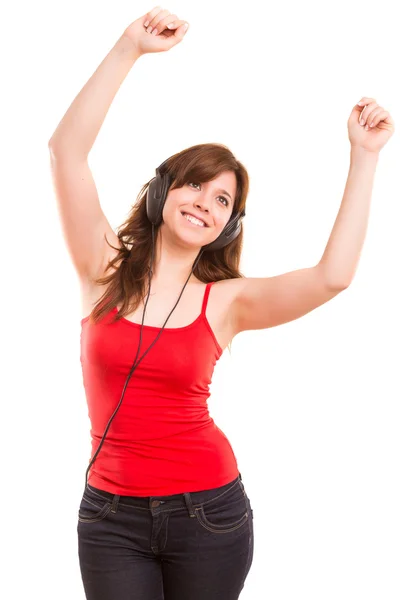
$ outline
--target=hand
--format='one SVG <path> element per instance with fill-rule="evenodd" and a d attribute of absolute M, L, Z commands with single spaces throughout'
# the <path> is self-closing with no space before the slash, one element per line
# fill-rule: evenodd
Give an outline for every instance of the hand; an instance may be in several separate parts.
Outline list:
<path fill-rule="evenodd" d="M 394 122 L 389 113 L 376 103 L 374 99 L 364 97 L 353 109 L 348 121 L 348 132 L 349 138 L 352 148 L 361 148 L 370 152 L 378 153 L 388 141 L 394 132 Z M 364 125 L 361 125 L 361 119 L 364 119 Z"/>
<path fill-rule="evenodd" d="M 178 19 L 175 14 L 170 14 L 169 10 L 164 10 L 158 6 L 129 25 L 123 35 L 130 40 L 136 53 L 140 56 L 147 53 L 160 52 L 167 51 L 180 42 L 181 42 L 186 32 L 185 25 L 188 25 L 185 21 Z M 147 30 L 152 27 L 151 33 Z"/>

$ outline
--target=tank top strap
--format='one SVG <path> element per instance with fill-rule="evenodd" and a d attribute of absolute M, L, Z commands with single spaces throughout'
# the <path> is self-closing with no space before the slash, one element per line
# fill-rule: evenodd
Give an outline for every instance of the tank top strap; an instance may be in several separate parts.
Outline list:
<path fill-rule="evenodd" d="M 205 316 L 207 305 L 210 289 L 214 282 L 210 282 L 206 284 L 203 301 L 201 314 L 204 316 Z"/>

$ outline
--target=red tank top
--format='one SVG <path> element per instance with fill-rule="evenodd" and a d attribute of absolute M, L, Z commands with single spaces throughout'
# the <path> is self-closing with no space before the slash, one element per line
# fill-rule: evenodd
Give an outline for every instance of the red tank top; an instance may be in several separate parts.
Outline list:
<path fill-rule="evenodd" d="M 211 283 L 207 283 L 205 289 L 201 313 L 192 324 L 178 328 L 164 328 L 159 338 L 134 371 L 128 383 L 121 405 L 113 419 L 99 453 L 89 472 L 88 483 L 100 489 L 119 495 L 147 496 L 166 495 L 210 489 L 222 486 L 236 478 L 239 474 L 236 458 L 227 438 L 210 417 L 208 409 L 209 388 L 215 364 L 223 354 L 205 314 Z M 135 358 L 139 341 L 141 325 L 123 318 L 115 323 L 110 322 L 113 313 L 119 310 L 115 307 L 96 324 L 89 324 L 89 316 L 81 320 L 81 350 L 80 357 L 89 418 L 91 423 L 92 459 L 100 443 L 109 420 L 119 403 L 125 383 Z M 156 338 L 161 328 L 144 325 L 138 360 Z"/>

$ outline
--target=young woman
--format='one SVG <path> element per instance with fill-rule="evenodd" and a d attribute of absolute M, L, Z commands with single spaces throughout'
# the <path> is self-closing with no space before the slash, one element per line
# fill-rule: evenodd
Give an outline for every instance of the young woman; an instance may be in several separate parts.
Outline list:
<path fill-rule="evenodd" d="M 222 144 L 200 144 L 173 155 L 156 169 L 156 177 L 144 186 L 124 225 L 116 236 L 101 209 L 87 157 L 116 92 L 136 60 L 145 53 L 166 51 L 184 39 L 186 23 L 159 6 L 130 24 L 72 104 L 50 140 L 52 171 L 65 237 L 81 284 L 83 308 L 81 343 L 81 362 L 91 424 L 92 454 L 78 516 L 79 561 L 86 597 L 90 600 L 233 600 L 239 597 L 253 560 L 253 514 L 230 443 L 208 414 L 207 402 L 213 369 L 223 351 L 240 331 L 276 326 L 301 317 L 336 296 L 350 284 L 355 271 L 366 231 L 373 177 L 379 152 L 395 130 L 390 115 L 371 98 L 365 98 L 352 109 L 348 124 L 351 147 L 351 167 L 342 205 L 324 254 L 317 265 L 274 277 L 245 278 L 239 270 L 243 234 L 242 223 L 249 184 L 246 168 Z"/>

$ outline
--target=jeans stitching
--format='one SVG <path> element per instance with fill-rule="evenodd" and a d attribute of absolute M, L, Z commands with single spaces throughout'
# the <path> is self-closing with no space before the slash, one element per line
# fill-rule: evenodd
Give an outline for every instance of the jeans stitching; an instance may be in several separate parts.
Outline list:
<path fill-rule="evenodd" d="M 79 521 L 88 523 L 91 522 L 96 522 L 104 519 L 109 513 L 111 509 L 111 504 L 108 503 L 102 507 L 100 511 L 91 517 L 88 517 L 80 516 L 78 509 L 78 519 Z"/>
<path fill-rule="evenodd" d="M 201 508 L 217 500 L 222 497 L 236 486 L 239 485 L 244 495 L 246 495 L 243 484 L 239 478 L 226 490 L 220 494 L 202 503 L 193 504 L 193 508 L 196 509 Z M 141 510 L 149 511 L 150 509 L 129 504 L 125 504 L 119 500 L 118 505 Z M 103 500 L 110 502 L 111 500 L 99 494 L 91 488 L 89 484 L 86 485 L 92 493 Z M 187 512 L 187 507 L 180 506 L 182 507 L 167 509 L 163 509 L 163 512 L 172 512 L 182 510 L 186 510 Z"/>
<path fill-rule="evenodd" d="M 254 549 L 254 533 L 253 516 L 253 512 L 251 508 L 249 499 L 247 497 L 247 501 L 249 513 L 248 523 L 249 531 L 249 542 L 248 555 L 246 565 L 244 578 L 242 584 L 242 590 L 248 574 L 250 569 L 250 560 L 252 548 Z M 251 512 L 251 517 L 250 515 Z"/>
<path fill-rule="evenodd" d="M 96 508 L 99 508 L 97 509 L 102 510 L 104 508 L 104 504 L 101 506 L 99 506 L 90 499 L 89 499 L 84 495 L 82 499 L 84 500 Z M 104 500 L 106 500 L 105 497 Z"/>
<path fill-rule="evenodd" d="M 246 512 L 239 520 L 234 523 L 230 524 L 227 528 L 220 527 L 210 522 L 207 518 L 202 508 L 196 509 L 196 515 L 199 522 L 203 526 L 214 533 L 227 533 L 238 529 L 243 526 L 245 522 L 249 520 L 249 515 L 248 508 L 246 502 Z"/>

